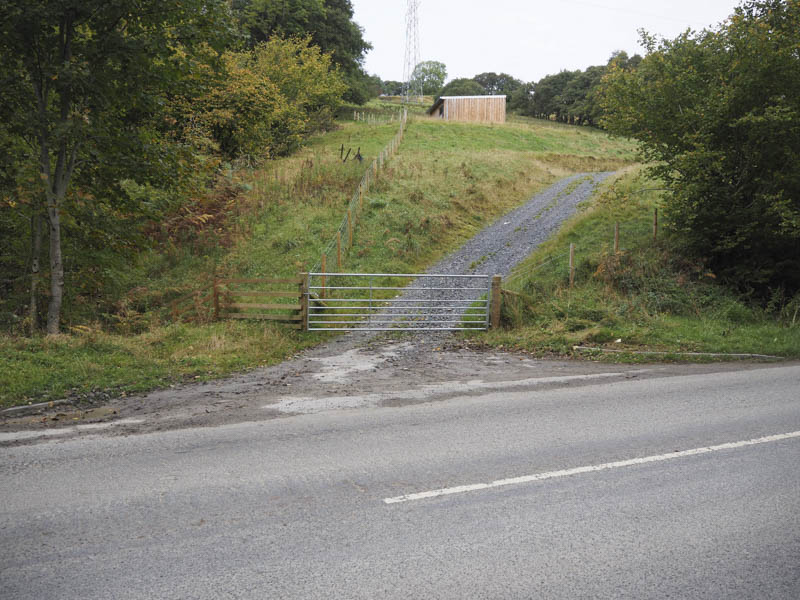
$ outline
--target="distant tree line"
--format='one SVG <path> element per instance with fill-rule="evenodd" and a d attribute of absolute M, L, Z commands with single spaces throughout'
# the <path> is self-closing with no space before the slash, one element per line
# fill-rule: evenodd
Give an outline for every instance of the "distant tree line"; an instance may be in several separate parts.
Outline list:
<path fill-rule="evenodd" d="M 598 126 L 601 122 L 603 115 L 603 107 L 601 99 L 603 77 L 613 68 L 631 72 L 641 63 L 642 57 L 637 54 L 631 57 L 624 51 L 614 53 L 606 65 L 591 66 L 584 70 L 564 71 L 544 77 L 537 82 L 522 84 L 514 90 L 509 101 L 509 109 L 523 115 L 565 123 Z"/>

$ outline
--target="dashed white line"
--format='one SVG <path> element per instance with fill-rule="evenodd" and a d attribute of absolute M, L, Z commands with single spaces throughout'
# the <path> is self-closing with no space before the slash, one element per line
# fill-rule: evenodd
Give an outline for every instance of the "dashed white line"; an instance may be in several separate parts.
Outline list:
<path fill-rule="evenodd" d="M 669 453 L 592 465 L 497 480 L 487 483 L 481 483 L 458 486 L 408 494 L 384 499 L 384 503 L 392 504 L 489 489 L 512 485 L 536 482 L 575 475 L 619 468 L 694 456 L 724 450 L 730 450 L 750 446 L 780 441 L 800 437 L 800 431 L 778 434 L 753 439 L 727 443 Z"/>

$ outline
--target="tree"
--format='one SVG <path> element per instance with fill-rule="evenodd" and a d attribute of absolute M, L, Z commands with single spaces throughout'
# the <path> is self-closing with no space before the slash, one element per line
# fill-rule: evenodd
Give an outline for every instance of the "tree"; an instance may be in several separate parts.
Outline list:
<path fill-rule="evenodd" d="M 581 71 L 565 71 L 545 77 L 535 84 L 532 106 L 533 116 L 547 119 L 553 116 L 560 121 L 566 121 L 568 117 L 566 107 L 569 101 L 565 99 L 565 94 L 571 82 L 579 75 Z"/>
<path fill-rule="evenodd" d="M 642 41 L 649 52 L 633 72 L 612 63 L 604 84 L 605 124 L 611 131 L 638 139 L 655 175 L 662 178 L 670 189 L 665 208 L 670 224 L 688 253 L 706 258 L 714 272 L 744 289 L 764 296 L 778 287 L 795 294 L 800 288 L 800 172 L 797 168 L 800 147 L 800 0 L 749 0 L 716 30 L 684 33 L 673 40 L 658 40 L 642 32 Z"/>
<path fill-rule="evenodd" d="M 404 86 L 403 82 L 387 80 L 382 82 L 382 93 L 388 96 L 398 96 L 402 95 Z"/>
<path fill-rule="evenodd" d="M 534 116 L 533 105 L 535 82 L 529 82 L 522 85 L 513 92 L 508 104 L 509 109 L 517 112 L 523 115 Z"/>
<path fill-rule="evenodd" d="M 321 53 L 319 47 L 310 45 L 310 39 L 274 37 L 250 50 L 239 52 L 228 52 L 223 56 L 225 71 L 219 82 L 195 102 L 197 118 L 208 126 L 223 152 L 231 159 L 243 154 L 254 156 L 273 156 L 284 155 L 297 148 L 304 138 L 313 132 L 325 129 L 331 124 L 346 87 L 338 71 L 332 68 L 330 55 Z"/>
<path fill-rule="evenodd" d="M 371 97 L 369 76 L 364 71 L 362 66 L 365 53 L 373 47 L 363 38 L 363 29 L 353 21 L 354 12 L 350 0 L 234 0 L 233 9 L 250 48 L 275 36 L 287 37 L 294 36 L 311 36 L 311 43 L 326 53 L 330 53 L 334 64 L 341 70 L 348 85 L 347 101 L 363 103 Z"/>
<path fill-rule="evenodd" d="M 472 78 L 483 87 L 487 95 L 506 95 L 509 100 L 514 92 L 524 84 L 521 81 L 508 74 L 504 73 L 499 74 L 492 72 L 486 72 Z"/>
<path fill-rule="evenodd" d="M 220 40 L 226 24 L 226 1 L 217 0 L 6 0 L 0 25 L 0 52 L 3 56 L 5 78 L 0 99 L 0 120 L 11 125 L 7 134 L 26 142 L 40 176 L 38 193 L 33 194 L 33 214 L 44 210 L 48 226 L 50 270 L 50 298 L 47 316 L 47 333 L 59 332 L 64 288 L 64 266 L 62 228 L 64 204 L 76 178 L 97 178 L 98 162 L 110 160 L 110 169 L 126 166 L 118 154 L 131 151 L 131 165 L 140 166 L 142 136 L 136 125 L 149 121 L 162 109 L 165 90 L 181 78 L 189 62 L 183 59 L 198 44 Z M 155 134 L 150 128 L 145 135 Z"/>
<path fill-rule="evenodd" d="M 425 61 L 416 65 L 411 77 L 412 81 L 421 85 L 423 95 L 433 95 L 437 94 L 444 84 L 447 76 L 447 71 L 446 67 L 443 63 L 436 61 Z"/>
<path fill-rule="evenodd" d="M 447 83 L 440 91 L 439 96 L 466 96 L 485 95 L 485 90 L 481 85 L 472 79 L 466 78 L 457 78 Z"/>

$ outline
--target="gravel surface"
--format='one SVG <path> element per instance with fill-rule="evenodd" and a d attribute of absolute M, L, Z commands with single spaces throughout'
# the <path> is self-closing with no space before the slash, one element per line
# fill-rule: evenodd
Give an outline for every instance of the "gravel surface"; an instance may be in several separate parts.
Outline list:
<path fill-rule="evenodd" d="M 508 276 L 511 270 L 558 230 L 562 223 L 574 213 L 577 205 L 590 199 L 598 184 L 613 173 L 581 173 L 562 180 L 532 198 L 525 204 L 501 217 L 493 224 L 482 230 L 456 251 L 430 268 L 426 274 L 441 274 L 482 277 L 423 277 L 410 282 L 407 289 L 395 299 L 393 305 L 384 307 L 381 315 L 373 315 L 373 323 L 364 327 L 382 327 L 400 327 L 400 321 L 404 321 L 402 328 L 444 329 L 458 327 L 468 305 L 486 295 L 493 275 Z M 476 314 L 465 318 L 468 328 L 481 329 L 485 327 L 485 316 Z M 380 323 L 380 319 L 388 319 L 389 323 Z M 351 324 L 351 328 L 361 328 L 356 324 Z M 392 314 L 403 315 L 392 318 Z"/>

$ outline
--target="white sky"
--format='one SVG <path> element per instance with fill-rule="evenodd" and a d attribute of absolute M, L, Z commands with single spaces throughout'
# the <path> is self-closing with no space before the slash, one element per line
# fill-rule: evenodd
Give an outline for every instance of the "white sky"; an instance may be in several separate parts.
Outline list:
<path fill-rule="evenodd" d="M 672 39 L 688 27 L 697 30 L 722 23 L 733 11 L 739 0 L 421 0 L 419 11 L 421 60 L 437 60 L 447 65 L 448 79 L 470 77 L 486 71 L 506 72 L 523 81 L 537 81 L 544 75 L 556 73 L 564 69 L 575 70 L 605 63 L 615 50 L 625 50 L 631 55 L 644 52 L 639 45 L 637 29 L 642 28 L 653 34 Z M 386 80 L 402 80 L 404 64 L 406 0 L 351 0 L 354 10 L 354 20 L 364 28 L 364 36 L 375 48 L 366 55 L 365 66 L 367 71 Z"/>

